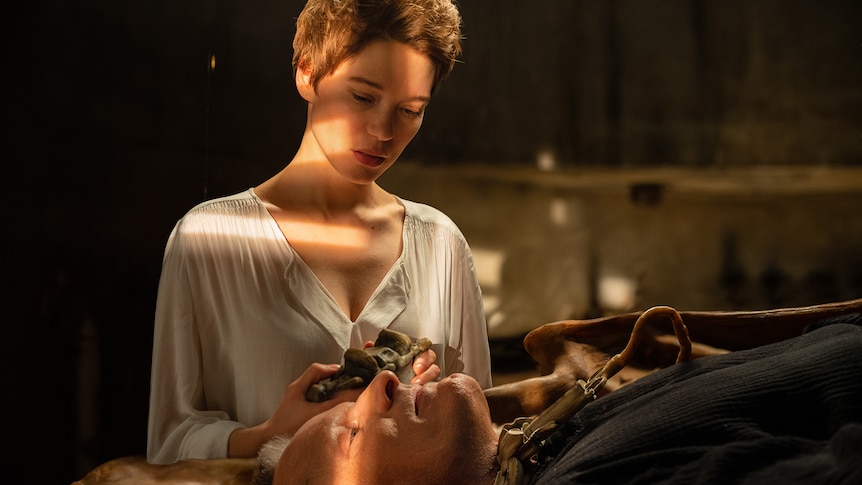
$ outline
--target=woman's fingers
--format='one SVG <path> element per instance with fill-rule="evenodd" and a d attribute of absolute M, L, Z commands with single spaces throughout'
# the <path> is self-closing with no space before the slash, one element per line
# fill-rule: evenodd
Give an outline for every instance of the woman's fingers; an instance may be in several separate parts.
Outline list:
<path fill-rule="evenodd" d="M 305 397 L 305 394 L 312 385 L 335 374 L 341 365 L 337 364 L 327 364 L 313 363 L 294 381 L 287 387 L 287 393 L 298 393 Z"/>
<path fill-rule="evenodd" d="M 436 353 L 430 349 L 422 353 L 421 353 L 414 358 L 413 366 L 414 372 L 417 376 L 429 368 L 432 364 L 436 363 L 437 358 Z"/>
<path fill-rule="evenodd" d="M 431 366 L 420 374 L 416 375 L 411 381 L 411 383 L 423 385 L 427 383 L 435 381 L 440 378 L 442 373 L 440 367 L 436 364 L 432 364 Z"/>
<path fill-rule="evenodd" d="M 424 384 L 438 379 L 441 374 L 441 370 L 436 363 L 436 353 L 430 349 L 414 358 L 413 368 L 415 376 L 410 382 L 413 383 Z"/>

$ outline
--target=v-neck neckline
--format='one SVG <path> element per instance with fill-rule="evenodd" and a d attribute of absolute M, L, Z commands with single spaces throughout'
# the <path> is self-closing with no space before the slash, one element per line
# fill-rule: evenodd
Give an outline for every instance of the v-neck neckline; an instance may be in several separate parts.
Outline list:
<path fill-rule="evenodd" d="M 410 215 L 405 203 L 399 197 L 393 196 L 404 209 L 404 219 L 401 231 L 401 253 L 376 287 L 354 321 L 339 305 L 329 290 L 296 250 L 282 231 L 278 223 L 253 188 L 249 190 L 266 216 L 273 230 L 278 235 L 282 245 L 289 254 L 289 262 L 284 272 L 291 291 L 317 301 L 321 296 L 327 303 L 330 315 L 319 320 L 345 349 L 349 343 L 350 333 L 343 331 L 359 324 L 372 326 L 378 331 L 388 326 L 406 307 L 410 285 L 404 262 L 404 258 L 408 248 L 407 227 Z M 302 269 L 304 277 L 290 277 L 294 270 L 294 265 Z M 346 336 L 347 342 L 343 343 L 339 336 Z"/>

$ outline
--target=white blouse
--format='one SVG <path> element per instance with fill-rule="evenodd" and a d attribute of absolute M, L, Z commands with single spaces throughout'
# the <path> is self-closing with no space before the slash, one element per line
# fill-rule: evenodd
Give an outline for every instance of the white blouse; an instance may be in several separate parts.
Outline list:
<path fill-rule="evenodd" d="M 285 388 L 313 362 L 340 363 L 345 350 L 376 339 L 381 328 L 392 328 L 416 338 L 429 337 L 444 376 L 461 371 L 474 377 L 485 389 L 491 385 L 489 346 L 481 296 L 470 250 L 460 230 L 445 214 L 429 206 L 399 199 L 405 208 L 402 253 L 353 323 L 288 242 L 252 188 L 242 193 L 202 203 L 187 213 L 175 226 L 166 245 L 156 307 L 149 418 L 147 458 L 152 463 L 165 464 L 192 458 L 226 458 L 230 432 L 237 428 L 256 425 L 271 417 L 282 399 Z"/>

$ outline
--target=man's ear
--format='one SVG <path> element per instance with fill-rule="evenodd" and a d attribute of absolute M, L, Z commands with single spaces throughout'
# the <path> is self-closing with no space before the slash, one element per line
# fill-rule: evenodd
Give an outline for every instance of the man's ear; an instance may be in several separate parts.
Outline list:
<path fill-rule="evenodd" d="M 300 61 L 297 66 L 295 78 L 296 86 L 299 93 L 307 102 L 312 102 L 316 95 L 315 89 L 311 81 L 311 72 L 312 70 L 308 62 Z"/>

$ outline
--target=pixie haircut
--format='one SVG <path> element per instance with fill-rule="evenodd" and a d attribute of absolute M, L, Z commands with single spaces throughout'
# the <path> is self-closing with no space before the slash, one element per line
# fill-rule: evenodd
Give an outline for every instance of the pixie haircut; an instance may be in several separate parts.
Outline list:
<path fill-rule="evenodd" d="M 436 91 L 439 84 L 451 71 L 461 51 L 460 13 L 451 0 L 309 0 L 297 19 L 297 29 L 293 44 L 294 52 L 292 63 L 294 72 L 299 68 L 311 70 L 310 81 L 315 90 L 323 77 L 333 73 L 342 62 L 354 57 L 372 41 L 389 40 L 403 43 L 427 56 L 436 68 L 432 92 Z"/>

